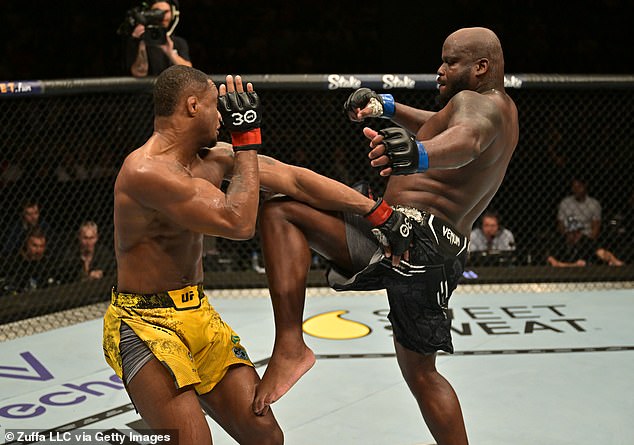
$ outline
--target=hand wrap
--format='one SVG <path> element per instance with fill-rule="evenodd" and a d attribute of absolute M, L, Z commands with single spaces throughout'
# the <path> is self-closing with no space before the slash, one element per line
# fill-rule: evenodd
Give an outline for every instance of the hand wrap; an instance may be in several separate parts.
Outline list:
<path fill-rule="evenodd" d="M 418 141 L 404 129 L 399 127 L 390 127 L 379 131 L 379 134 L 383 136 L 383 143 L 385 147 L 386 153 L 390 160 L 389 165 L 392 169 L 392 175 L 405 175 L 424 172 L 429 168 L 428 154 L 422 142 Z"/>
<path fill-rule="evenodd" d="M 372 109 L 372 114 L 368 117 L 379 117 L 388 119 L 392 118 L 395 112 L 395 103 L 392 94 L 378 94 L 374 91 L 364 87 L 356 90 L 349 96 L 344 105 L 344 110 L 352 120 L 357 120 L 356 115 L 356 108 L 362 109 L 368 107 Z"/>
<path fill-rule="evenodd" d="M 261 112 L 259 109 L 259 98 L 256 92 L 229 92 L 225 95 L 219 96 L 218 101 L 218 108 L 221 114 L 223 122 L 231 134 L 233 147 L 234 151 L 249 150 L 258 150 L 261 145 L 261 135 L 260 131 L 261 117 Z"/>
<path fill-rule="evenodd" d="M 375 205 L 364 217 L 373 227 L 372 232 L 378 240 L 381 245 L 390 247 L 392 254 L 396 256 L 400 256 L 409 249 L 413 235 L 412 224 L 409 218 L 404 214 L 398 211 L 393 210 L 381 197 Z"/>

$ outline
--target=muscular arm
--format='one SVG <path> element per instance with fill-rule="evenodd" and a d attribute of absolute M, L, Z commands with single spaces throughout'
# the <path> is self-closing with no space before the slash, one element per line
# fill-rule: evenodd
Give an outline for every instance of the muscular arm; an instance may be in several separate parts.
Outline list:
<path fill-rule="evenodd" d="M 319 209 L 325 210 L 350 212 L 362 215 L 366 214 L 374 207 L 374 201 L 342 183 L 316 173 L 308 169 L 285 164 L 272 158 L 260 155 L 259 164 L 262 186 L 278 193 L 284 194 Z"/>
<path fill-rule="evenodd" d="M 159 161 L 148 161 L 151 165 L 143 164 L 129 174 L 127 188 L 131 196 L 146 207 L 154 209 L 167 216 L 180 226 L 195 232 L 235 239 L 248 239 L 254 235 L 259 199 L 259 179 L 255 152 L 245 150 L 235 156 L 231 183 L 225 193 L 205 179 L 193 177 L 183 168 L 173 164 L 163 163 Z"/>
<path fill-rule="evenodd" d="M 317 208 L 324 210 L 349 212 L 364 215 L 371 210 L 376 202 L 342 183 L 316 173 L 308 169 L 286 164 L 268 156 L 258 155 L 259 170 L 261 187 L 265 190 L 286 195 Z M 220 142 L 217 146 L 210 150 L 197 174 L 210 180 L 220 175 L 228 179 L 232 178 L 233 152 L 230 145 Z"/>
<path fill-rule="evenodd" d="M 469 91 L 464 91 L 454 97 L 447 106 L 437 116 L 441 124 L 446 121 L 446 129 L 429 139 L 425 139 L 425 129 L 419 133 L 420 137 L 428 153 L 429 161 L 429 168 L 440 169 L 448 169 L 459 168 L 477 158 L 489 147 L 496 137 L 500 123 L 499 110 L 492 101 L 480 94 Z M 430 120 L 428 124 L 432 124 L 434 120 Z"/>
<path fill-rule="evenodd" d="M 405 222 L 403 214 L 385 210 L 390 207 L 384 202 L 376 202 L 353 189 L 339 182 L 318 174 L 308 169 L 285 164 L 267 156 L 259 155 L 258 159 L 261 188 L 288 196 L 321 210 L 356 213 L 370 219 L 371 224 L 382 233 L 385 255 L 392 258 L 394 266 L 399 263 L 402 253 L 406 259 L 411 235 L 398 229 Z M 193 172 L 202 181 L 215 181 L 220 182 L 220 178 L 230 178 L 234 159 L 233 152 L 228 144 L 220 143 L 215 147 L 207 151 L 203 157 L 203 161 Z"/>
<path fill-rule="evenodd" d="M 228 238 L 247 239 L 254 236 L 258 211 L 260 182 L 257 159 L 257 152 L 252 150 L 237 152 L 234 157 L 235 160 L 232 179 L 227 190 L 224 209 L 227 214 L 227 221 L 230 225 L 226 227 L 229 231 L 234 230 L 238 232 L 234 235 L 223 235 Z"/>
<path fill-rule="evenodd" d="M 395 108 L 395 113 L 391 120 L 407 130 L 412 134 L 416 134 L 420 129 L 430 118 L 436 114 L 435 112 L 414 108 L 400 103 L 396 103 Z"/>
<path fill-rule="evenodd" d="M 436 114 L 430 117 L 416 135 L 416 140 L 423 142 L 428 159 L 428 169 L 454 169 L 459 168 L 478 158 L 494 141 L 501 125 L 500 111 L 493 101 L 483 95 L 470 91 L 463 91 L 452 98 L 448 105 Z M 369 128 L 364 128 L 364 134 L 371 140 L 369 157 L 373 167 L 379 167 L 388 166 L 380 173 L 385 176 L 391 174 L 390 160 L 387 155 L 382 135 Z"/>

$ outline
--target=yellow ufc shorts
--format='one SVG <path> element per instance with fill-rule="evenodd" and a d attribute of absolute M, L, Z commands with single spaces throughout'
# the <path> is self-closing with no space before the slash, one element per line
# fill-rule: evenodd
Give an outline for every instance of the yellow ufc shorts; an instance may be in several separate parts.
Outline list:
<path fill-rule="evenodd" d="M 104 317 L 103 346 L 106 361 L 110 365 L 120 378 L 124 379 L 120 347 L 121 339 L 121 322 L 126 323 L 147 346 L 151 352 L 172 374 L 178 388 L 193 385 L 198 394 L 204 394 L 212 390 L 217 383 L 223 378 L 230 366 L 238 364 L 253 366 L 244 348 L 240 343 L 240 337 L 221 318 L 208 301 L 201 284 L 180 289 L 154 294 L 134 294 L 119 292 L 113 289 L 111 302 Z"/>

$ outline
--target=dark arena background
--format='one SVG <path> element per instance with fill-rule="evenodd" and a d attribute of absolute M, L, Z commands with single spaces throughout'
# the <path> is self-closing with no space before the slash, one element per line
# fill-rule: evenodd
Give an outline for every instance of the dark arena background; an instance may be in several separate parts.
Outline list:
<path fill-rule="evenodd" d="M 514 234 L 514 251 L 470 255 L 462 279 L 448 306 L 455 354 L 438 353 L 437 366 L 458 393 L 470 441 L 479 444 L 631 444 L 634 431 L 630 413 L 634 412 L 634 335 L 630 326 L 634 311 L 634 35 L 630 0 L 558 2 L 536 0 L 411 2 L 271 1 L 180 0 L 180 21 L 175 33 L 188 41 L 192 64 L 221 84 L 230 73 L 253 83 L 263 105 L 263 153 L 288 163 L 304 166 L 350 185 L 365 179 L 380 196 L 386 183 L 369 165 L 363 127 L 383 128 L 393 124 L 380 118 L 354 124 L 343 114 L 343 103 L 353 90 L 366 86 L 410 106 L 436 110 L 436 74 L 445 37 L 461 27 L 482 26 L 497 32 L 504 50 L 506 91 L 519 107 L 520 139 L 503 182 L 490 207 L 501 216 L 501 225 Z M 103 320 L 117 276 L 113 245 L 113 186 L 122 161 L 153 132 L 152 77 L 137 79 L 123 65 L 124 37 L 116 33 L 129 10 L 144 3 L 140 0 L 42 2 L 38 0 L 0 1 L 0 444 L 25 443 L 14 432 L 60 433 L 89 438 L 101 434 L 149 432 L 118 378 L 104 360 L 102 341 Z M 396 361 L 386 292 L 336 292 L 325 286 L 326 261 L 313 254 L 302 325 L 305 342 L 314 352 L 318 362 L 273 408 L 288 444 L 430 445 L 434 443 Z M 260 377 L 269 363 L 276 330 L 257 231 L 253 240 L 239 242 L 206 236 L 203 256 L 205 294 L 226 323 L 236 330 Z M 557 220 L 559 202 L 572 194 L 571 179 L 583 178 L 589 195 L 601 205 L 601 227 L 596 245 L 613 253 L 624 265 L 610 266 L 597 259 L 581 267 L 552 267 L 546 257 L 563 239 Z M 18 251 L 24 205 L 32 217 L 35 203 L 46 239 L 47 280 L 36 283 Z M 78 228 L 88 220 L 98 227 L 103 277 L 89 280 L 69 272 L 68 252 L 78 263 Z M 235 440 L 207 416 L 215 445 L 235 445 Z M 223 128 L 219 139 L 231 141 Z"/>
<path fill-rule="evenodd" d="M 514 254 L 470 261 L 462 284 L 524 283 L 528 290 L 535 283 L 564 283 L 570 289 L 607 282 L 614 286 L 629 286 L 634 279 L 632 222 L 634 201 L 634 126 L 634 76 L 605 76 L 507 75 L 507 90 L 518 105 L 521 127 L 520 141 L 504 182 L 490 206 L 502 215 L 502 224 L 513 232 L 517 246 Z M 99 224 L 100 245 L 112 249 L 112 189 L 119 165 L 129 152 L 142 144 L 152 131 L 151 79 L 106 78 L 0 83 L 1 198 L 0 231 L 6 238 L 20 216 L 22 202 L 30 200 L 40 203 L 41 219 L 48 224 L 47 254 L 55 258 L 74 242 L 80 224 L 89 219 Z M 435 76 L 430 74 L 380 74 L 372 75 L 332 74 L 328 75 L 254 75 L 247 78 L 258 86 L 266 118 L 262 128 L 265 144 L 263 153 L 293 164 L 302 165 L 348 184 L 367 179 L 379 195 L 385 183 L 369 166 L 366 156 L 367 144 L 361 132 L 363 125 L 350 122 L 342 113 L 342 104 L 353 89 L 364 85 L 381 92 L 391 92 L 398 101 L 416 107 L 434 109 Z M 597 264 L 579 268 L 553 268 L 546 263 L 546 251 L 559 235 L 555 226 L 559 200 L 570 194 L 570 179 L 576 175 L 586 179 L 589 193 L 602 205 L 601 243 L 627 264 L 620 267 Z M 110 287 L 115 283 L 114 265 L 102 280 L 77 282 L 59 275 L 53 276 L 46 287 L 30 290 L 16 289 L 6 275 L 3 279 L 0 323 L 4 323 L 108 300 Z M 229 294 L 242 297 L 267 286 L 257 236 L 252 241 L 238 242 L 208 237 L 204 262 L 206 288 L 226 289 Z M 324 262 L 315 255 L 308 285 L 324 286 Z M 378 119 L 367 124 L 379 128 L 389 124 Z M 213 79 L 221 83 L 225 76 L 219 75 Z M 229 140 L 223 130 L 220 139 Z"/>
<path fill-rule="evenodd" d="M 523 284 L 530 290 L 533 283 L 563 283 L 570 288 L 600 283 L 623 286 L 633 281 L 632 234 L 634 188 L 632 175 L 634 88 L 631 15 L 627 13 L 627 2 L 616 0 L 565 2 L 516 1 L 482 4 L 460 0 L 438 3 L 420 2 L 394 9 L 383 2 L 320 2 L 317 8 L 298 2 L 237 3 L 220 0 L 180 1 L 180 22 L 175 32 L 188 40 L 193 64 L 221 83 L 225 74 L 241 74 L 256 85 L 264 106 L 264 153 L 286 162 L 302 165 L 349 184 L 365 179 L 380 193 L 384 184 L 366 161 L 367 144 L 361 133 L 362 125 L 349 122 L 342 112 L 342 104 L 353 89 L 362 86 L 393 93 L 397 100 L 416 107 L 434 108 L 435 77 L 444 38 L 460 26 L 488 26 L 498 34 L 504 47 L 508 92 L 518 104 L 521 129 L 519 145 L 492 208 L 500 213 L 503 226 L 514 232 L 516 249 L 513 255 L 471 260 L 463 284 Z M 2 266 L 0 270 L 0 324 L 108 300 L 109 290 L 115 280 L 113 264 L 101 280 L 76 282 L 57 273 L 46 287 L 25 291 L 16 287 L 7 276 L 17 266 L 7 247 L 25 201 L 36 201 L 47 227 L 47 253 L 61 268 L 63 254 L 75 241 L 79 224 L 90 219 L 99 226 L 100 243 L 106 250 L 112 247 L 112 187 L 122 159 L 152 133 L 151 79 L 135 79 L 122 69 L 122 37 L 116 33 L 128 10 L 143 3 L 135 0 L 116 0 L 103 4 L 72 0 L 56 5 L 55 19 L 40 1 L 3 2 L 0 19 L 0 182 Z M 570 180 L 575 175 L 586 179 L 589 193 L 602 204 L 601 243 L 627 264 L 619 268 L 598 264 L 580 268 L 555 269 L 546 264 L 545 253 L 559 234 L 556 228 L 557 204 L 570 193 Z M 267 285 L 257 237 L 247 243 L 207 238 L 205 264 L 207 287 L 226 289 L 229 295 L 246 296 Z M 315 255 L 308 286 L 324 286 L 324 262 Z M 2 327 L 10 337 L 21 330 L 7 325 Z M 378 119 L 368 124 L 377 128 L 390 124 Z"/>

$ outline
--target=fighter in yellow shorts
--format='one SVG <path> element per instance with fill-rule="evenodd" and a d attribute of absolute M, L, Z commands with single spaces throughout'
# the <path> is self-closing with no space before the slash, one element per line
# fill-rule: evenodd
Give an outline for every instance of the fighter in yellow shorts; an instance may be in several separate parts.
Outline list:
<path fill-rule="evenodd" d="M 282 445 L 284 435 L 273 415 L 257 416 L 252 409 L 255 388 L 260 379 L 234 331 L 221 320 L 203 293 L 202 247 L 204 234 L 235 239 L 248 239 L 254 235 L 259 199 L 258 149 L 259 145 L 259 101 L 250 83 L 244 89 L 240 77 L 227 76 L 227 83 L 218 89 L 205 73 L 187 66 L 175 65 L 163 71 L 154 82 L 154 133 L 143 145 L 129 154 L 122 164 L 114 186 L 114 244 L 117 262 L 117 284 L 104 320 L 103 346 L 107 361 L 124 380 L 129 396 L 148 427 L 169 434 L 171 444 L 192 445 L 212 443 L 211 432 L 203 410 L 240 444 Z M 218 103 L 224 101 L 227 127 L 236 115 L 249 111 L 249 123 L 240 128 L 240 137 L 226 158 L 233 164 L 220 164 L 210 157 L 206 163 L 198 152 L 216 144 L 220 122 Z M 225 175 L 232 178 L 226 193 L 219 187 Z M 246 101 L 237 109 L 237 94 Z"/>
<path fill-rule="evenodd" d="M 256 153 L 261 144 L 259 99 L 250 83 L 244 88 L 240 77 L 227 76 L 226 83 L 218 89 L 206 74 L 188 66 L 176 65 L 163 71 L 154 82 L 154 133 L 143 145 L 129 154 L 123 162 L 114 186 L 114 243 L 117 262 L 117 285 L 104 320 L 103 348 L 107 361 L 124 381 L 129 395 L 140 415 L 150 428 L 176 431 L 179 436 L 171 441 L 180 445 L 212 444 L 211 433 L 203 410 L 241 445 L 279 445 L 283 443 L 283 434 L 271 410 L 255 413 L 253 405 L 260 378 L 240 343 L 240 339 L 209 304 L 200 284 L 204 279 L 202 263 L 203 235 L 209 235 L 239 240 L 254 237 L 261 185 L 270 191 L 287 195 L 321 209 L 373 215 L 377 226 L 389 238 L 395 224 L 388 224 L 399 212 L 383 208 L 377 218 L 375 202 L 347 186 L 303 168 L 291 166 Z M 232 144 L 218 143 L 219 113 L 232 138 Z M 220 187 L 225 178 L 230 181 L 225 193 Z"/>
<path fill-rule="evenodd" d="M 127 385 L 146 362 L 156 357 L 169 371 L 174 378 L 178 389 L 192 385 L 198 394 L 204 394 L 212 390 L 223 377 L 230 366 L 238 364 L 253 366 L 244 348 L 240 343 L 240 337 L 221 318 L 208 301 L 201 285 L 155 294 L 136 294 L 112 292 L 112 300 L 105 316 L 103 344 L 106 361 Z"/>

